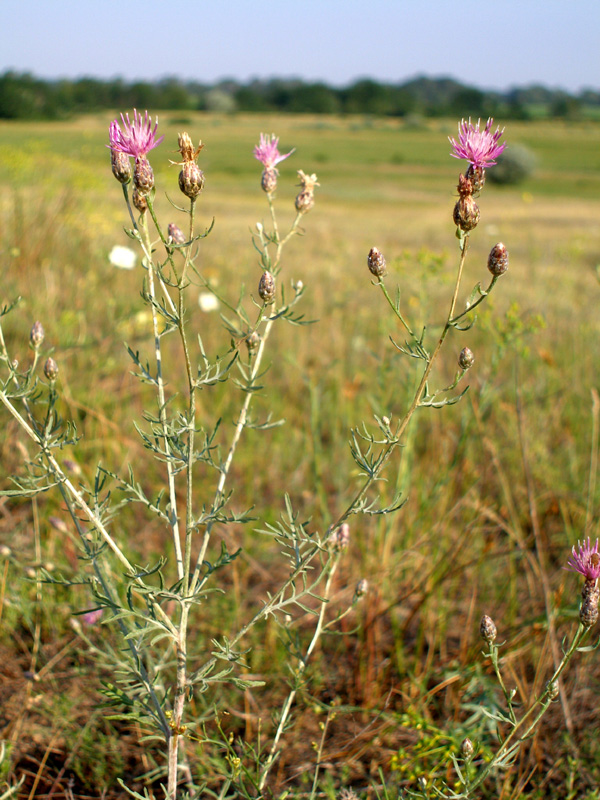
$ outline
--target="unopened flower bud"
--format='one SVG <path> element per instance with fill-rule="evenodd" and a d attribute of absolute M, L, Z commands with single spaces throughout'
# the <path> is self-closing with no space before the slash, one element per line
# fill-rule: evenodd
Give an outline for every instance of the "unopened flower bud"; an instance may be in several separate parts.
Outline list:
<path fill-rule="evenodd" d="M 11 362 L 11 368 L 15 371 L 17 370 L 19 366 L 19 362 L 18 359 L 13 359 Z"/>
<path fill-rule="evenodd" d="M 38 349 L 44 340 L 45 334 L 43 327 L 40 321 L 36 321 L 32 327 L 30 333 L 30 342 L 34 349 Z"/>
<path fill-rule="evenodd" d="M 195 161 L 184 161 L 182 169 L 179 175 L 179 185 L 180 189 L 188 198 L 193 199 L 197 197 L 203 189 L 205 180 L 203 171 L 198 166 Z"/>
<path fill-rule="evenodd" d="M 466 177 L 471 183 L 473 192 L 479 192 L 482 190 L 485 183 L 485 170 L 483 167 L 470 164 L 466 172 Z"/>
<path fill-rule="evenodd" d="M 340 527 L 334 530 L 329 537 L 329 541 L 334 550 L 339 551 L 346 548 L 350 541 L 350 527 L 347 523 L 343 523 Z"/>
<path fill-rule="evenodd" d="M 46 378 L 50 381 L 55 381 L 58 375 L 58 366 L 55 360 L 50 356 L 46 361 L 44 367 L 44 374 Z"/>
<path fill-rule="evenodd" d="M 184 234 L 182 230 L 174 223 L 169 223 L 168 228 L 168 235 L 172 243 L 180 245 L 185 243 L 186 239 Z"/>
<path fill-rule="evenodd" d="M 547 694 L 550 700 L 556 700 L 559 694 L 559 686 L 557 681 L 549 681 L 546 686 Z"/>
<path fill-rule="evenodd" d="M 459 355 L 458 362 L 460 368 L 465 371 L 471 368 L 475 362 L 475 358 L 473 353 L 469 347 L 464 347 Z"/>
<path fill-rule="evenodd" d="M 260 345 L 261 337 L 257 331 L 252 331 L 246 338 L 246 344 L 249 354 L 252 354 L 257 351 Z"/>
<path fill-rule="evenodd" d="M 359 598 L 363 596 L 367 593 L 368 589 L 368 583 L 367 579 L 363 578 L 357 584 L 355 590 L 355 598 Z"/>
<path fill-rule="evenodd" d="M 141 213 L 145 213 L 148 208 L 147 200 L 145 195 L 139 192 L 139 191 L 135 185 L 132 194 L 132 202 L 135 208 Z"/>
<path fill-rule="evenodd" d="M 258 293 L 262 300 L 267 304 L 272 303 L 276 292 L 275 280 L 273 276 L 269 271 L 265 271 L 261 277 L 259 282 Z"/>
<path fill-rule="evenodd" d="M 465 759 L 469 759 L 473 756 L 474 752 L 474 747 L 472 741 L 467 737 L 461 742 L 461 754 Z"/>
<path fill-rule="evenodd" d="M 125 153 L 111 148 L 111 163 L 113 175 L 120 183 L 125 184 L 131 180 L 132 174 L 131 166 L 129 157 Z"/>
<path fill-rule="evenodd" d="M 453 217 L 454 221 L 458 228 L 464 232 L 468 232 L 474 229 L 478 224 L 480 217 L 480 211 L 472 196 L 466 195 L 459 198 L 454 208 Z"/>
<path fill-rule="evenodd" d="M 481 637 L 486 643 L 490 644 L 494 642 L 497 636 L 497 629 L 491 617 L 484 615 L 481 619 L 479 632 Z"/>
<path fill-rule="evenodd" d="M 144 157 L 138 157 L 135 162 L 134 175 L 134 181 L 135 187 L 141 195 L 148 195 L 154 186 L 154 174 L 151 166 L 148 160 Z"/>
<path fill-rule="evenodd" d="M 509 260 L 508 251 L 503 243 L 497 243 L 492 249 L 489 254 L 487 267 L 491 274 L 496 277 L 500 276 L 508 270 Z"/>
<path fill-rule="evenodd" d="M 460 174 L 457 189 L 459 196 L 462 197 L 472 195 L 473 191 L 473 186 L 470 180 L 462 174 Z"/>
<path fill-rule="evenodd" d="M 264 168 L 261 179 L 261 187 L 265 192 L 269 194 L 275 191 L 277 187 L 277 170 L 274 168 Z"/>
<path fill-rule="evenodd" d="M 372 247 L 369 252 L 367 261 L 369 270 L 375 277 L 383 277 L 386 273 L 386 261 L 381 251 L 376 247 Z"/>
<path fill-rule="evenodd" d="M 583 626 L 590 629 L 598 620 L 599 612 L 600 587 L 596 586 L 596 582 L 591 580 L 586 580 L 582 592 L 582 601 L 580 609 L 580 620 Z"/>

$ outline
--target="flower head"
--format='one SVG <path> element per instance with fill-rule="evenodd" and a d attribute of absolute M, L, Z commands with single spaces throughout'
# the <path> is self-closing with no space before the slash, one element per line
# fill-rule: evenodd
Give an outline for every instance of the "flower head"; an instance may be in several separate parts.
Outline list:
<path fill-rule="evenodd" d="M 110 147 L 112 151 L 121 152 L 136 159 L 144 157 L 152 149 L 162 142 L 164 136 L 156 137 L 158 119 L 153 127 L 147 110 L 143 118 L 134 108 L 134 122 L 130 122 L 129 115 L 121 116 L 123 130 L 116 119 L 110 124 L 109 131 Z"/>
<path fill-rule="evenodd" d="M 268 135 L 261 133 L 259 144 L 254 149 L 254 157 L 262 163 L 266 170 L 271 170 L 275 169 L 276 165 L 288 157 L 294 152 L 295 147 L 288 153 L 283 155 L 279 153 L 278 146 L 279 138 L 272 133 L 270 139 Z"/>
<path fill-rule="evenodd" d="M 600 562 L 599 543 L 598 538 L 592 547 L 589 536 L 588 539 L 578 543 L 577 547 L 573 546 L 572 551 L 572 555 L 564 569 L 577 572 L 584 576 L 587 581 L 596 581 L 600 576 Z"/>
<path fill-rule="evenodd" d="M 458 126 L 459 136 L 457 141 L 449 137 L 450 142 L 454 148 L 453 157 L 466 159 L 476 168 L 484 168 L 496 164 L 496 158 L 505 150 L 506 143 L 499 144 L 499 140 L 505 130 L 498 127 L 494 133 L 490 132 L 494 118 L 489 118 L 484 130 L 480 130 L 480 120 L 473 126 L 470 117 L 468 121 L 463 119 Z"/>

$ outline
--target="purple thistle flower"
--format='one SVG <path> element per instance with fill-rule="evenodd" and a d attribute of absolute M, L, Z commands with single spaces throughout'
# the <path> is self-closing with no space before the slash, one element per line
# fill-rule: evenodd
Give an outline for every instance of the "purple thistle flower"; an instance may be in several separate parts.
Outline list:
<path fill-rule="evenodd" d="M 262 163 L 266 170 L 274 170 L 276 165 L 291 155 L 295 151 L 295 147 L 288 153 L 283 155 L 279 153 L 278 146 L 279 138 L 271 134 L 270 140 L 268 135 L 261 133 L 259 144 L 254 149 L 254 157 Z"/>
<path fill-rule="evenodd" d="M 578 543 L 577 548 L 573 546 L 572 551 L 572 555 L 564 569 L 577 572 L 584 576 L 587 581 L 596 581 L 600 576 L 600 562 L 599 543 L 598 538 L 592 547 L 590 537 L 586 540 Z"/>
<path fill-rule="evenodd" d="M 469 118 L 468 122 L 463 119 L 458 126 L 459 134 L 458 141 L 448 137 L 454 149 L 453 157 L 466 159 L 476 168 L 483 168 L 497 164 L 496 160 L 506 147 L 506 143 L 498 144 L 499 140 L 505 130 L 498 127 L 494 133 L 490 132 L 494 118 L 489 118 L 484 130 L 480 131 L 480 119 L 474 126 Z"/>
<path fill-rule="evenodd" d="M 156 137 L 158 123 L 157 119 L 153 130 L 150 116 L 146 110 L 144 118 L 134 108 L 134 119 L 131 123 L 128 114 L 121 116 L 123 131 L 116 119 L 110 124 L 109 130 L 110 148 L 114 151 L 121 152 L 136 159 L 145 157 L 148 152 L 162 142 L 164 136 Z"/>

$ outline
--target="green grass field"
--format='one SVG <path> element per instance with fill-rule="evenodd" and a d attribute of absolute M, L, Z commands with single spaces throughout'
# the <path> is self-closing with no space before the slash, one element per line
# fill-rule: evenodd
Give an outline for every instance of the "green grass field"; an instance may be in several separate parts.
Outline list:
<path fill-rule="evenodd" d="M 400 488 L 409 500 L 398 515 L 352 519 L 352 544 L 336 579 L 334 603 L 348 604 L 358 579 L 366 576 L 372 589 L 347 620 L 346 637 L 328 636 L 310 667 L 272 790 L 308 797 L 315 748 L 331 703 L 338 711 L 328 723 L 319 791 L 330 797 L 342 786 L 353 786 L 364 798 L 383 775 L 393 788 L 413 785 L 417 776 L 450 775 L 450 754 L 466 735 L 480 742 L 484 756 L 493 748 L 496 727 L 479 710 L 500 700 L 477 633 L 482 612 L 493 616 L 506 646 L 505 675 L 521 699 L 546 683 L 553 665 L 547 611 L 558 643 L 578 615 L 578 577 L 562 569 L 577 538 L 597 536 L 600 495 L 596 473 L 600 339 L 600 124 L 511 123 L 505 134 L 508 144 L 525 144 L 538 159 L 535 173 L 517 186 L 486 185 L 479 202 L 482 218 L 472 237 L 463 294 L 487 277 L 487 253 L 500 240 L 509 248 L 511 264 L 471 332 L 453 335 L 436 373 L 437 385 L 454 373 L 457 354 L 466 343 L 476 355 L 464 401 L 448 408 L 419 412 L 381 491 L 384 500 Z M 320 185 L 302 237 L 292 241 L 285 254 L 283 280 L 302 280 L 307 288 L 300 311 L 316 322 L 308 327 L 277 326 L 255 417 L 285 418 L 283 427 L 245 433 L 233 470 L 234 508 L 253 507 L 259 522 L 221 530 L 230 549 L 241 546 L 245 554 L 222 574 L 223 593 L 194 618 L 194 645 L 201 654 L 216 633 L 236 630 L 287 567 L 270 540 L 254 531 L 283 512 L 285 491 L 317 529 L 324 529 L 357 486 L 357 470 L 348 450 L 349 429 L 375 413 L 401 416 L 414 391 L 416 371 L 389 343 L 401 334 L 366 268 L 366 253 L 376 244 L 388 257 L 390 291 L 399 285 L 404 309 L 415 325 L 441 326 L 458 253 L 452 220 L 458 175 L 464 164 L 448 156 L 456 120 L 407 125 L 401 121 L 353 118 L 160 115 L 164 143 L 150 154 L 158 188 L 156 204 L 161 221 L 178 221 L 178 202 L 177 131 L 185 130 L 205 143 L 199 162 L 207 177 L 197 216 L 202 226 L 216 225 L 200 249 L 202 273 L 233 303 L 243 285 L 254 294 L 261 271 L 249 232 L 269 214 L 252 150 L 261 131 L 278 133 L 282 152 L 297 149 L 281 166 L 276 205 L 283 225 L 292 221 L 297 169 L 317 173 Z M 0 123 L 0 222 L 4 304 L 21 295 L 21 306 L 4 321 L 9 349 L 26 362 L 30 326 L 40 318 L 60 369 L 61 410 L 84 435 L 73 457 L 89 481 L 98 461 L 115 473 L 133 463 L 150 490 L 162 480 L 161 469 L 146 457 L 133 423 L 153 400 L 151 391 L 134 380 L 124 342 L 151 358 L 149 315 L 140 299 L 141 271 L 116 270 L 107 260 L 113 244 L 129 245 L 122 191 L 110 172 L 107 115 L 62 123 Z M 115 778 L 125 775 L 140 788 L 157 763 L 158 750 L 139 744 L 144 732 L 107 719 L 101 702 L 102 656 L 72 630 L 71 614 L 89 606 L 83 588 L 69 592 L 31 580 L 40 558 L 64 575 L 79 568 L 74 543 L 48 519 L 61 515 L 60 497 L 48 492 L 33 505 L 0 498 L 1 594 L 0 738 L 9 743 L 10 774 L 27 776 L 19 797 L 65 797 L 71 775 L 75 797 L 121 797 Z M 565 679 L 566 702 L 556 703 L 513 767 L 485 786 L 484 798 L 597 798 L 600 770 L 597 654 L 579 654 Z M 266 679 L 266 687 L 239 693 L 225 685 L 219 704 L 225 734 L 251 741 L 271 735 L 271 714 L 286 696 L 286 653 L 275 628 L 267 625 L 249 640 L 248 673 Z M 142 563 L 172 551 L 165 531 L 135 508 L 126 509 L 117 530 Z M 226 433 L 240 403 L 240 392 L 227 383 L 201 393 L 198 410 L 208 426 L 221 417 Z M 211 354 L 226 352 L 230 340 L 216 313 L 204 313 L 193 300 L 189 316 Z M 3 488 L 26 454 L 21 434 L 5 415 L 0 439 Z M 191 741 L 187 744 L 190 763 L 215 786 L 225 752 Z M 175 347 L 166 345 L 173 383 L 182 376 Z M 198 498 L 214 489 L 212 474 L 197 474 Z M 86 631 L 92 645 L 111 633 L 103 628 Z M 192 704 L 199 720 L 207 710 L 201 695 Z"/>

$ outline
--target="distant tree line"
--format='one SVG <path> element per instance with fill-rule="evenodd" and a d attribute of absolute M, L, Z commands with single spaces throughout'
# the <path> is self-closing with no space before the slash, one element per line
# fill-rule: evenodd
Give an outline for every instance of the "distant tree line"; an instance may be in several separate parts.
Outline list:
<path fill-rule="evenodd" d="M 121 79 L 102 80 L 90 77 L 74 79 L 42 80 L 30 74 L 8 71 L 0 76 L 0 119 L 61 119 L 77 114 L 108 109 L 131 108 L 186 111 L 201 110 L 225 112 L 277 112 L 331 114 L 363 114 L 396 117 L 411 115 L 430 116 L 446 116 L 501 117 L 505 119 L 600 117 L 600 90 L 589 89 L 575 95 L 541 86 L 516 88 L 504 93 L 482 90 L 462 84 L 452 79 L 419 77 L 399 84 L 380 83 L 370 79 L 362 79 L 342 88 L 294 79 L 254 80 L 245 84 L 232 80 L 225 80 L 213 85 L 185 81 L 172 77 L 153 82 L 127 82 Z"/>

